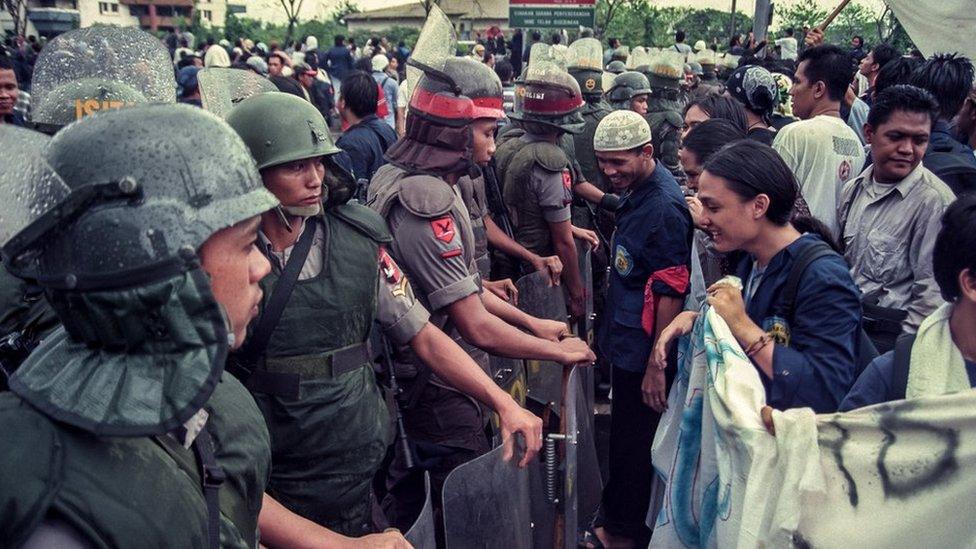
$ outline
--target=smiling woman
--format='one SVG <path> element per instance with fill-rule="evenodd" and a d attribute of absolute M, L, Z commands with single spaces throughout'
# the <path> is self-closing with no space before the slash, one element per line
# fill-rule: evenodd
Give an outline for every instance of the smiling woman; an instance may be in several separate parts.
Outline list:
<path fill-rule="evenodd" d="M 820 413 L 834 411 L 854 379 L 861 318 L 859 295 L 845 263 L 817 234 L 801 234 L 790 222 L 799 187 L 793 175 L 773 148 L 745 139 L 725 147 L 706 162 L 700 178 L 698 196 L 702 203 L 701 226 L 710 233 L 717 251 L 741 250 L 748 253 L 735 272 L 744 283 L 742 289 L 718 282 L 709 289 L 708 303 L 726 320 L 732 332 L 762 374 L 768 404 L 779 409 L 808 406 Z M 792 300 L 786 290 L 795 267 L 798 271 L 796 293 Z M 671 339 L 691 329 L 688 323 L 674 330 L 666 329 Z M 669 342 L 663 337 L 658 345 L 665 349 Z"/>

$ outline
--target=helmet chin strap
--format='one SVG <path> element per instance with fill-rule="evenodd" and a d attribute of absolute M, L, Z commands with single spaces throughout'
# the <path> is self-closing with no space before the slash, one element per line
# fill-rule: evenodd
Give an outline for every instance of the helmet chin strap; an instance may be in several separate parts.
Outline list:
<path fill-rule="evenodd" d="M 281 206 L 284 212 L 292 216 L 301 217 L 311 217 L 319 214 L 322 210 L 322 203 L 315 203 L 317 204 L 306 206 Z"/>

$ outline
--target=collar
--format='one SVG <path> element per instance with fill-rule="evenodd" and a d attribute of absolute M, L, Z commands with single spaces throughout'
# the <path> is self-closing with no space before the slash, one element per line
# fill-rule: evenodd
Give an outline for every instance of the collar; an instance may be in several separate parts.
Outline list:
<path fill-rule="evenodd" d="M 658 182 L 660 174 L 659 171 L 663 169 L 660 162 L 655 162 L 655 167 L 650 176 L 643 180 L 631 186 L 623 195 L 621 201 L 621 208 L 625 203 L 635 202 L 640 200 L 658 187 Z"/>
<path fill-rule="evenodd" d="M 360 119 L 356 124 L 352 125 L 346 130 L 347 132 L 355 128 L 368 126 L 371 122 L 375 120 L 379 120 L 377 115 L 375 113 L 366 116 Z"/>
<path fill-rule="evenodd" d="M 907 176 L 897 183 L 893 184 L 886 184 L 876 182 L 873 177 L 873 172 L 874 164 L 865 169 L 857 179 L 856 184 L 863 188 L 869 185 L 874 186 L 876 185 L 885 190 L 880 194 L 880 198 L 896 191 L 904 198 L 916 188 L 919 181 L 922 177 L 925 169 L 921 162 Z"/>

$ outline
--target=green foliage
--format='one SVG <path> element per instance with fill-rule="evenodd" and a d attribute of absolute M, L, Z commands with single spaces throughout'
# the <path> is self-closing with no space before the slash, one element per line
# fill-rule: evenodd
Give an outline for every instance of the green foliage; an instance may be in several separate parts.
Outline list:
<path fill-rule="evenodd" d="M 851 39 L 855 35 L 863 37 L 867 48 L 881 42 L 887 42 L 906 53 L 914 46 L 907 34 L 889 9 L 877 11 L 866 5 L 855 1 L 847 5 L 827 29 L 825 38 L 826 42 L 844 47 L 849 47 Z M 822 23 L 828 14 L 828 10 L 822 8 L 813 0 L 795 0 L 791 2 L 777 7 L 774 22 L 777 28 L 782 29 L 793 27 L 799 33 L 803 26 L 813 27 Z"/>
<path fill-rule="evenodd" d="M 708 43 L 715 41 L 721 44 L 727 43 L 731 13 L 712 9 L 697 9 L 682 7 L 669 7 L 663 8 L 650 5 L 647 0 L 598 0 L 597 4 L 597 21 L 602 30 L 602 36 L 606 38 L 615 37 L 621 39 L 623 44 L 634 46 L 638 45 L 664 47 L 672 44 L 675 31 L 680 29 L 686 32 L 687 42 L 693 43 L 698 40 L 704 40 Z M 752 27 L 751 19 L 741 12 L 736 12 L 736 28 L 741 32 Z M 612 7 L 612 14 L 607 24 L 607 16 Z"/>

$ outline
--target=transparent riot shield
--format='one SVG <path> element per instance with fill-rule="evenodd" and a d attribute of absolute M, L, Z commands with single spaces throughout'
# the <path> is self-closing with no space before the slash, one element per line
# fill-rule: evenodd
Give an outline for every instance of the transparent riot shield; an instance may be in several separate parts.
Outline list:
<path fill-rule="evenodd" d="M 567 309 L 562 287 L 549 285 L 548 277 L 540 271 L 519 278 L 516 284 L 519 292 L 519 308 L 530 315 L 541 318 L 565 322 L 567 317 Z M 542 403 L 553 403 L 557 410 L 561 400 L 562 391 L 560 377 L 562 366 L 556 363 L 534 360 L 526 360 L 526 371 L 527 397 Z"/>
<path fill-rule="evenodd" d="M 69 123 L 102 110 L 115 109 L 142 103 L 176 103 L 176 85 L 172 62 L 166 49 L 157 38 L 139 29 L 130 27 L 92 27 L 67 32 L 58 36 L 45 46 L 38 57 L 32 77 L 32 120 L 38 127 L 50 132 Z"/>
<path fill-rule="evenodd" d="M 423 74 L 421 67 L 439 70 L 447 58 L 455 55 L 457 44 L 457 35 L 453 24 L 437 4 L 431 3 L 429 13 L 407 64 L 406 72 L 408 97 L 412 97 L 412 93 Z"/>
<path fill-rule="evenodd" d="M 414 523 L 404 535 L 407 541 L 416 549 L 436 549 L 435 525 L 433 511 L 431 496 L 431 483 L 429 473 L 425 471 L 425 492 L 426 496 L 425 503 L 418 517 Z"/>
<path fill-rule="evenodd" d="M 489 359 L 490 372 L 495 383 L 507 393 L 521 406 L 526 406 L 526 384 L 525 365 L 523 360 L 491 355 Z M 501 445 L 500 430 L 500 422 L 497 414 L 492 414 L 491 419 L 492 428 L 495 435 L 493 442 L 493 446 Z"/>
<path fill-rule="evenodd" d="M 503 455 L 506 449 L 501 446 L 459 467 L 448 475 L 442 490 L 445 534 L 445 542 L 448 549 L 471 549 L 484 548 L 529 549 L 533 547 L 529 487 L 529 470 L 517 468 L 518 458 L 524 450 L 519 448 L 511 460 L 505 462 Z"/>
<path fill-rule="evenodd" d="M 633 49 L 627 60 L 626 66 L 628 70 L 640 71 L 641 68 L 648 66 L 653 58 L 652 54 L 648 52 L 645 48 L 638 46 Z"/>
<path fill-rule="evenodd" d="M 277 87 L 269 80 L 251 71 L 227 68 L 219 68 L 215 67 L 200 70 L 197 75 L 202 106 L 206 110 L 222 118 L 226 118 L 230 111 L 241 101 L 257 94 L 278 91 Z"/>
<path fill-rule="evenodd" d="M 569 68 L 590 69 L 590 70 L 603 71 L 603 56 L 602 45 L 598 39 L 589 37 L 578 39 L 570 44 L 567 55 Z"/>

